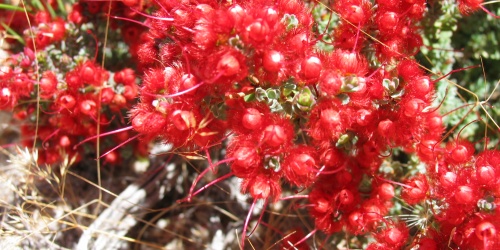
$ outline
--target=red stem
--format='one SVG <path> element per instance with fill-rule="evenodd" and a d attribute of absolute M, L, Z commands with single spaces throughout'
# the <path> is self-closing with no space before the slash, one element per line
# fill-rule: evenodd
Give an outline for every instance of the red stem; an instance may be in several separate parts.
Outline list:
<path fill-rule="evenodd" d="M 101 155 L 100 155 L 98 159 L 99 159 L 105 156 L 114 151 L 120 147 L 135 139 L 139 137 L 141 135 L 137 134 L 139 135 L 136 135 L 126 140 L 126 141 L 121 143 L 117 146 L 113 148 L 107 152 Z"/>
<path fill-rule="evenodd" d="M 178 203 L 187 202 L 185 201 L 190 202 L 193 196 L 195 196 L 209 187 L 213 185 L 218 182 L 222 181 L 234 175 L 231 172 L 227 174 L 212 181 L 201 188 L 197 190 L 197 191 L 185 198 L 177 201 Z M 207 169 L 209 169 L 208 167 Z"/>
<path fill-rule="evenodd" d="M 459 72 L 465 70 L 473 68 L 482 67 L 479 65 L 475 65 L 471 66 L 464 68 L 453 70 L 442 76 L 433 81 L 435 83 L 443 79 L 453 73 Z"/>
<path fill-rule="evenodd" d="M 50 139 L 56 135 L 60 130 L 60 128 L 57 129 L 46 138 L 43 140 L 42 145 L 44 149 L 47 149 L 47 146 L 45 145 L 49 139 Z"/>
<path fill-rule="evenodd" d="M 280 200 L 284 200 L 299 199 L 308 199 L 309 197 L 309 195 L 293 195 L 295 196 L 291 196 L 280 198 Z"/>
<path fill-rule="evenodd" d="M 110 18 L 114 18 L 115 19 L 127 21 L 135 23 L 143 26 L 147 28 L 151 29 L 152 27 L 146 24 L 139 21 L 134 20 L 132 19 L 126 18 L 115 16 L 109 15 Z"/>
<path fill-rule="evenodd" d="M 114 134 L 126 131 L 133 129 L 133 128 L 134 127 L 131 126 L 123 128 L 108 132 L 93 136 L 86 139 L 80 142 L 73 147 L 73 149 L 75 149 L 82 144 L 91 140 L 95 139 L 99 137 L 103 137 L 105 136 Z"/>
<path fill-rule="evenodd" d="M 487 9 L 482 5 L 480 5 L 480 8 L 484 11 L 489 15 L 497 19 L 500 19 L 500 16 L 498 16 L 493 13 Z"/>
<path fill-rule="evenodd" d="M 191 200 L 191 199 L 194 195 L 193 193 L 195 188 L 197 184 L 208 172 L 208 171 L 212 170 L 217 166 L 224 163 L 234 160 L 234 158 L 228 158 L 230 159 L 225 159 L 216 163 L 217 164 L 210 164 L 205 170 L 201 172 L 193 182 L 188 195 L 187 200 L 189 203 Z"/>
<path fill-rule="evenodd" d="M 375 178 L 385 181 L 392 184 L 401 186 L 407 188 L 414 188 L 414 187 L 409 185 L 393 181 L 385 179 L 386 178 L 382 178 L 378 176 L 375 176 Z"/>
<path fill-rule="evenodd" d="M 317 232 L 318 229 L 315 229 L 312 231 L 307 235 L 299 241 L 295 243 L 294 243 L 292 247 L 295 249 L 297 249 L 294 247 L 304 242 L 305 241 Z"/>
<path fill-rule="evenodd" d="M 264 202 L 263 207 L 261 212 L 257 223 L 250 233 L 250 234 L 245 237 L 250 237 L 254 232 L 258 226 L 261 222 L 263 216 L 265 212 L 265 208 L 267 207 L 268 202 L 267 198 Z"/>
<path fill-rule="evenodd" d="M 256 204 L 257 200 L 258 199 L 254 199 L 248 213 L 246 218 L 244 224 L 242 235 L 241 244 L 241 249 L 244 249 L 245 242 L 246 236 L 246 232 L 248 225 L 250 219 Z"/>
<path fill-rule="evenodd" d="M 159 17 L 150 15 L 148 14 L 143 13 L 131 7 L 130 8 L 131 10 L 136 13 L 145 17 L 154 19 L 158 20 L 163 21 L 173 22 L 174 20 L 174 18 Z"/>

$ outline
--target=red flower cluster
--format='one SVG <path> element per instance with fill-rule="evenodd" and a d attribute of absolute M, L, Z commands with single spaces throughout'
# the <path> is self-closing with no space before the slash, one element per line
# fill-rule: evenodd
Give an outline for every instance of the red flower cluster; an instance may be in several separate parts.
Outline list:
<path fill-rule="evenodd" d="M 455 247 L 477 249 L 495 249 L 500 246 L 499 235 L 495 228 L 500 225 L 498 219 L 499 190 L 500 186 L 499 176 L 500 150 L 487 150 L 474 156 L 474 148 L 469 142 L 451 142 L 444 148 L 436 146 L 434 150 L 435 154 L 434 168 L 428 167 L 427 181 L 423 176 L 408 183 L 413 188 L 404 188 L 403 193 L 403 199 L 406 192 L 408 197 L 413 196 L 407 202 L 422 202 L 426 200 L 436 200 L 434 211 L 436 220 L 439 224 L 439 230 L 433 230 L 430 237 L 435 241 L 440 248 L 448 246 Z M 445 242 L 450 239 L 450 243 Z"/>
<path fill-rule="evenodd" d="M 384 64 L 376 68 L 370 68 L 361 49 L 365 47 L 360 36 L 353 42 L 343 42 L 333 53 L 318 53 L 313 47 L 317 41 L 312 32 L 312 19 L 306 6 L 298 1 L 249 1 L 239 4 L 220 5 L 208 2 L 204 4 L 161 2 L 157 11 L 149 15 L 144 24 L 151 28 L 141 36 L 145 43 L 137 49 L 141 67 L 146 69 L 140 102 L 132 111 L 133 128 L 147 138 L 159 137 L 175 146 L 193 150 L 206 148 L 224 138 L 231 131 L 226 161 L 230 161 L 232 173 L 243 180 L 241 190 L 256 199 L 280 199 L 283 180 L 297 187 L 314 187 L 309 197 L 317 228 L 329 233 L 340 231 L 345 227 L 356 234 L 375 230 L 392 205 L 393 187 L 382 183 L 379 190 L 368 197 L 360 195 L 358 190 L 363 174 L 376 175 L 384 154 L 395 147 L 404 147 L 409 153 L 417 150 L 420 142 L 426 140 L 438 141 L 443 130 L 439 115 L 430 110 L 433 93 L 433 83 L 412 60 L 396 60 L 405 55 L 414 54 L 421 42 L 410 20 L 421 19 L 423 2 L 409 4 L 405 2 L 383 5 L 377 9 L 377 19 L 371 20 L 371 4 L 364 1 L 340 1 L 334 5 L 344 19 L 337 32 L 359 32 L 360 28 L 378 27 L 379 35 L 388 41 L 394 40 L 395 47 L 374 48 Z M 386 236 L 403 244 L 407 237 Z M 412 15 L 403 15 L 403 7 L 411 10 Z M 384 19 L 394 18 L 390 27 Z M 297 133 L 308 138 L 300 141 Z M 335 183 L 327 181 L 332 178 L 338 179 Z M 403 35 L 394 31 L 406 30 Z"/>
<path fill-rule="evenodd" d="M 63 40 L 65 35 L 66 30 L 65 26 L 65 22 L 62 18 L 57 18 L 53 19 L 49 13 L 41 11 L 37 13 L 34 20 L 35 22 L 30 30 L 25 32 L 26 36 L 26 44 L 29 48 L 34 49 L 34 45 L 38 49 L 42 49 L 49 45 Z"/>
<path fill-rule="evenodd" d="M 47 12 L 38 12 L 35 16 L 35 25 L 27 34 L 33 31 L 35 48 L 40 52 L 36 54 L 31 48 L 34 42 L 28 40 L 24 52 L 10 55 L 9 59 L 4 63 L 0 72 L 0 110 L 14 110 L 14 117 L 23 122 L 22 129 L 22 141 L 25 146 L 33 146 L 35 139 L 40 149 L 38 156 L 40 163 L 54 164 L 61 161 L 64 154 L 79 160 L 84 151 L 76 148 L 83 139 L 95 137 L 97 133 L 97 123 L 99 123 L 102 131 L 112 130 L 124 127 L 126 115 L 121 113 L 131 108 L 136 99 L 138 92 L 137 79 L 134 70 L 127 68 L 117 72 L 111 73 L 90 60 L 79 61 L 66 55 L 56 54 L 49 55 L 42 50 L 49 45 L 56 47 L 62 39 L 67 38 L 65 23 L 61 18 L 53 20 Z M 123 131 L 104 143 L 108 145 L 107 150 L 112 149 L 110 145 L 123 143 L 134 134 L 129 131 Z M 114 152 L 105 158 L 106 162 L 116 164 L 120 159 Z M 39 104 L 40 111 L 37 118 L 37 93 L 40 99 Z M 61 58 L 62 62 L 53 62 Z M 56 68 L 55 63 L 62 67 Z M 38 118 L 38 128 L 35 122 Z M 144 148 L 141 153 L 146 153 Z M 33 69 L 39 69 L 38 73 Z"/>
<path fill-rule="evenodd" d="M 58 161 L 61 152 L 71 155 L 79 154 L 75 146 L 85 137 L 87 141 L 99 136 L 97 126 L 104 131 L 117 130 L 114 137 L 105 143 L 107 148 L 135 138 L 130 130 L 137 132 L 143 150 L 154 138 L 173 145 L 175 150 L 206 152 L 227 139 L 226 159 L 211 165 L 194 181 L 187 200 L 204 189 L 194 190 L 202 175 L 222 163 L 229 163 L 230 174 L 242 179 L 241 190 L 255 200 L 279 201 L 286 186 L 307 191 L 307 207 L 317 230 L 330 234 L 343 231 L 353 235 L 371 234 L 376 241 L 367 249 L 399 249 L 410 244 L 427 250 L 450 247 L 494 249 L 499 247 L 498 199 L 500 190 L 500 152 L 491 149 L 475 155 L 473 144 L 460 140 L 441 145 L 443 130 L 442 118 L 432 105 L 435 83 L 413 58 L 423 43 L 417 23 L 424 17 L 426 2 L 422 0 L 336 0 L 331 6 L 341 19 L 333 32 L 333 51 L 321 51 L 317 49 L 326 34 L 318 34 L 311 10 L 312 4 L 297 0 L 195 1 L 160 0 L 156 1 L 127 0 L 122 2 L 86 1 L 75 4 L 68 17 L 70 24 L 43 11 L 36 14 L 34 25 L 26 34 L 28 47 L 22 53 L 16 54 L 0 69 L 0 109 L 15 109 L 17 119 L 33 119 L 37 106 L 24 102 L 39 97 L 41 114 L 36 139 L 34 124 L 24 126 L 25 145 L 37 140 L 45 150 L 42 159 L 49 164 Z M 134 69 L 126 68 L 111 72 L 88 59 L 69 58 L 65 69 L 57 69 L 49 59 L 40 65 L 40 72 L 33 71 L 36 56 L 32 49 L 42 50 L 65 39 L 69 29 L 102 18 L 95 14 L 110 15 L 112 28 L 121 34 L 142 75 L 142 85 L 138 86 Z M 422 232 L 422 237 L 410 240 L 410 230 L 404 222 L 387 218 L 397 195 L 408 205 L 427 206 L 433 211 L 432 226 Z M 426 166 L 425 173 L 413 174 L 399 182 L 391 180 L 395 175 L 380 170 L 382 164 L 396 149 L 408 154 L 415 154 Z M 476 10 L 482 3 L 458 1 L 463 14 Z M 123 111 L 129 111 L 131 127 L 123 129 L 127 121 Z M 365 34 L 369 34 L 381 42 L 369 43 Z M 114 152 L 107 159 L 114 162 L 120 159 Z"/>
<path fill-rule="evenodd" d="M 439 158 L 437 145 L 444 130 L 440 116 L 432 107 L 434 83 L 410 57 L 418 51 L 423 42 L 414 23 L 423 18 L 425 1 L 378 1 L 376 9 L 368 1 L 337 1 L 333 6 L 342 19 L 334 34 L 336 50 L 329 53 L 321 53 L 313 49 L 318 40 L 312 30 L 313 21 L 305 4 L 293 0 L 267 1 L 252 0 L 236 4 L 158 2 L 157 11 L 147 16 L 144 25 L 150 28 L 140 37 L 144 43 L 137 50 L 141 68 L 146 69 L 140 102 L 132 111 L 133 128 L 146 138 L 158 137 L 175 146 L 192 150 L 205 149 L 225 138 L 231 132 L 225 163 L 229 162 L 233 174 L 242 179 L 241 190 L 256 199 L 279 200 L 283 181 L 299 188 L 312 187 L 309 197 L 311 215 L 315 219 L 316 229 L 329 233 L 345 230 L 353 234 L 373 233 L 379 243 L 371 245 L 371 249 L 398 249 L 407 243 L 408 231 L 404 223 L 382 220 L 393 205 L 394 188 L 377 169 L 394 148 L 401 148 L 408 153 L 415 153 L 431 167 Z M 446 192 L 439 198 L 432 193 L 438 189 L 424 174 L 404 182 L 401 197 L 409 204 L 418 204 L 430 199 L 449 197 Z M 440 209 L 441 218 L 463 212 L 450 209 L 455 203 L 464 205 L 460 209 L 472 209 L 480 196 L 471 185 L 454 186 L 454 202 L 445 201 L 449 209 Z M 464 163 L 472 156 L 471 146 L 460 142 L 444 159 L 454 164 Z M 362 31 L 375 34 L 383 43 L 366 45 L 364 36 L 358 34 Z M 366 179 L 362 177 L 374 176 L 370 194 L 362 194 L 359 188 Z M 380 63 L 377 67 L 369 67 L 366 51 L 373 50 Z M 450 227 L 443 223 L 443 234 Z M 482 167 L 486 177 L 490 168 Z M 193 194 L 195 182 L 188 198 Z M 430 236 L 427 241 L 438 240 Z M 487 237 L 491 238 L 492 226 Z"/>

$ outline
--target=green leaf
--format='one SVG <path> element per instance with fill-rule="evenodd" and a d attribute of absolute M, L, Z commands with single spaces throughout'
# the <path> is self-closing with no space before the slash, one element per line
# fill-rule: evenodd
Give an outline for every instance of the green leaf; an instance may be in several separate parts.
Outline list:
<path fill-rule="evenodd" d="M 58 7 L 60 11 L 64 14 L 66 14 L 66 12 L 67 14 L 66 9 L 62 0 L 57 0 Z M 71 2 L 73 2 L 72 0 Z"/>
<path fill-rule="evenodd" d="M 51 16 L 52 18 L 56 18 L 57 16 L 56 12 L 54 10 L 50 4 L 45 5 L 47 6 L 47 10 Z"/>
<path fill-rule="evenodd" d="M 273 89 L 271 88 L 266 90 L 267 96 L 270 99 L 278 99 L 280 94 L 279 95 L 279 90 Z"/>
<path fill-rule="evenodd" d="M 350 93 L 351 92 L 355 92 L 359 90 L 360 88 L 360 83 L 361 81 L 365 81 L 366 80 L 357 76 L 353 75 L 354 76 L 347 76 L 342 78 L 342 82 L 341 91 Z"/>
<path fill-rule="evenodd" d="M 275 100 L 271 100 L 270 105 L 270 107 L 269 105 L 271 111 L 275 113 L 278 112 L 280 112 L 284 110 L 282 106 L 279 102 L 280 101 Z"/>
<path fill-rule="evenodd" d="M 384 88 L 389 94 L 393 94 L 397 89 L 399 86 L 399 79 L 396 77 L 395 76 L 392 80 L 388 79 L 383 79 L 383 80 L 382 84 Z"/>
<path fill-rule="evenodd" d="M 395 92 L 391 94 L 391 98 L 395 99 L 399 99 L 403 96 L 405 92 L 404 89 L 402 89 L 400 90 Z"/>
<path fill-rule="evenodd" d="M 267 96 L 267 92 L 263 89 L 259 87 L 255 89 L 255 98 L 260 102 L 264 101 L 268 98 Z"/>
<path fill-rule="evenodd" d="M 283 88 L 283 95 L 288 98 L 292 93 L 295 94 L 297 93 L 296 88 L 297 90 L 297 86 L 295 84 L 291 83 L 286 83 Z"/>
<path fill-rule="evenodd" d="M 343 105 L 347 105 L 350 101 L 350 99 L 349 95 L 343 93 L 337 96 L 337 99 L 338 97 L 341 101 L 342 106 Z"/>
<path fill-rule="evenodd" d="M 337 149 L 338 148 L 342 148 L 348 150 L 352 149 L 355 144 L 357 143 L 358 139 L 358 137 L 354 134 L 351 132 L 347 132 L 346 134 L 342 134 L 339 138 L 336 144 Z"/>
<path fill-rule="evenodd" d="M 246 102 L 250 102 L 255 100 L 256 98 L 254 93 L 251 93 L 244 96 L 244 101 Z"/>
<path fill-rule="evenodd" d="M 229 38 L 228 43 L 233 47 L 238 49 L 242 49 L 244 46 L 244 45 L 238 35 L 237 35 L 234 37 Z"/>
<path fill-rule="evenodd" d="M 31 2 L 32 4 L 36 9 L 45 11 L 45 7 L 44 6 L 40 1 L 41 0 L 32 0 Z"/>
<path fill-rule="evenodd" d="M 315 102 L 315 98 L 312 92 L 308 87 L 304 87 L 300 92 L 298 95 L 297 103 L 299 104 L 299 107 L 302 107 L 307 109 L 311 107 Z"/>
<path fill-rule="evenodd" d="M 299 24 L 297 17 L 293 14 L 284 14 L 283 19 L 282 17 L 281 22 L 286 26 L 286 30 L 288 31 L 297 27 Z"/>

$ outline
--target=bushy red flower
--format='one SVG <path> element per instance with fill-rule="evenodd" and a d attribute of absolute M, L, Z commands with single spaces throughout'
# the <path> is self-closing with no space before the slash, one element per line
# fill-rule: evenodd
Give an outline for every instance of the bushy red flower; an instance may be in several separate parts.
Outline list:
<path fill-rule="evenodd" d="M 409 180 L 404 183 L 405 185 L 403 188 L 402 192 L 401 197 L 404 201 L 411 205 L 413 205 L 423 201 L 428 195 L 429 187 L 426 176 L 421 174 L 420 174 L 415 177 Z"/>
<path fill-rule="evenodd" d="M 480 8 L 480 6 L 483 2 L 483 0 L 459 0 L 458 3 L 458 7 L 460 12 L 464 15 L 469 15 Z"/>
<path fill-rule="evenodd" d="M 309 186 L 314 180 L 318 173 L 319 169 L 318 161 L 316 157 L 316 150 L 312 147 L 301 145 L 297 147 L 290 150 L 284 160 L 282 166 L 283 172 L 285 177 L 288 181 L 296 186 Z"/>
<path fill-rule="evenodd" d="M 253 199 L 270 199 L 274 201 L 280 198 L 281 192 L 281 185 L 275 173 L 267 171 L 264 173 L 260 173 L 256 175 L 244 179 L 241 185 L 241 189 L 242 193 L 249 193 Z"/>
<path fill-rule="evenodd" d="M 347 20 L 353 24 L 362 26 L 366 24 L 371 17 L 371 9 L 372 5 L 369 1 L 359 0 L 343 0 L 334 2 L 334 7 L 343 19 Z"/>
<path fill-rule="evenodd" d="M 448 144 L 446 148 L 447 152 L 446 157 L 447 161 L 451 164 L 464 164 L 472 160 L 472 156 L 474 153 L 474 148 L 472 144 L 472 143 L 465 141 L 455 141 L 457 142 L 452 142 Z"/>

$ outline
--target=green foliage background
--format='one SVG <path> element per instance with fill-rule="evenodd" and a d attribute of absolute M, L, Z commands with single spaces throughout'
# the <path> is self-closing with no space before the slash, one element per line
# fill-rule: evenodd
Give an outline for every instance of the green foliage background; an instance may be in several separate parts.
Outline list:
<path fill-rule="evenodd" d="M 477 12 L 469 16 L 464 16 L 460 14 L 455 3 L 447 1 L 435 1 L 430 3 L 427 22 L 423 23 L 424 31 L 423 37 L 425 46 L 417 56 L 418 61 L 433 73 L 435 79 L 454 70 L 456 71 L 444 80 L 439 81 L 437 85 L 436 102 L 437 106 L 442 102 L 440 110 L 442 114 L 448 114 L 443 119 L 448 129 L 453 129 L 453 137 L 446 140 L 457 138 L 459 132 L 461 138 L 477 142 L 483 140 L 486 134 L 489 139 L 488 148 L 495 148 L 499 138 L 498 130 L 492 120 L 497 121 L 500 117 L 497 91 L 493 92 L 500 79 L 500 21 L 482 11 Z M 486 100 L 483 104 L 484 109 L 473 104 Z M 479 143 L 476 149 L 484 148 L 484 143 Z M 474 65 L 482 67 L 463 69 Z M 495 13 L 500 16 L 500 8 Z"/>

